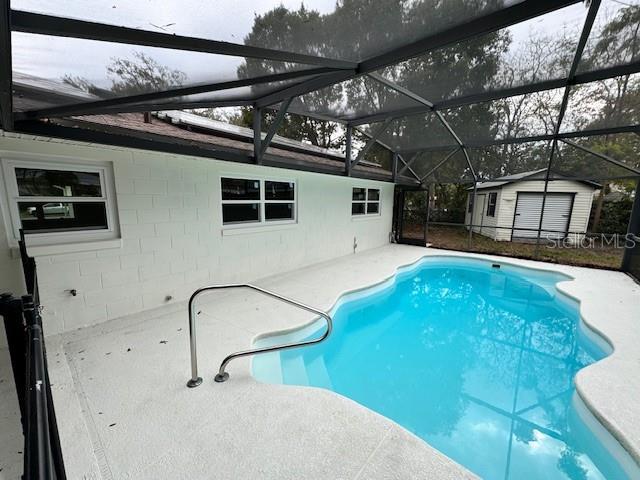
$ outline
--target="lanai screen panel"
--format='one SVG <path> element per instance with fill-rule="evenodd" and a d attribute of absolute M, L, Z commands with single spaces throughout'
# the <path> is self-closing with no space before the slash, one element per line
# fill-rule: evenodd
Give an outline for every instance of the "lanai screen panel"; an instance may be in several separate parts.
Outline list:
<path fill-rule="evenodd" d="M 298 113 L 318 114 L 346 121 L 369 115 L 393 111 L 399 109 L 414 107 L 421 107 L 421 104 L 366 76 L 361 76 L 355 79 L 349 80 L 296 97 L 291 104 L 291 111 Z"/>
<path fill-rule="evenodd" d="M 87 101 L 163 91 L 170 89 L 207 83 L 222 82 L 286 72 L 308 70 L 311 65 L 261 60 L 257 69 L 255 59 L 213 54 L 82 39 L 14 32 L 12 36 L 12 58 L 15 80 L 36 89 L 45 81 L 50 82 L 51 88 L 59 91 L 61 95 L 56 98 L 55 105 L 80 103 L 77 96 L 64 97 L 65 90 L 71 88 L 87 94 Z"/>
<path fill-rule="evenodd" d="M 640 162 L 638 154 L 640 153 L 640 137 L 634 134 L 617 134 L 619 135 L 594 136 L 569 139 L 570 144 L 559 141 L 557 149 L 552 161 L 552 176 L 587 179 L 597 181 L 630 179 L 638 176 L 633 170 L 640 171 Z M 601 154 L 617 163 L 612 162 L 596 154 Z M 587 150 L 579 149 L 584 146 Z"/>
<path fill-rule="evenodd" d="M 523 174 L 545 169 L 548 165 L 551 142 L 547 141 L 504 144 L 472 148 L 468 148 L 467 151 L 479 181 L 486 181 L 506 176 Z"/>
<path fill-rule="evenodd" d="M 408 158 L 413 159 L 412 167 L 419 175 L 425 183 L 472 183 L 474 178 L 471 170 L 464 154 L 460 149 L 456 147 L 451 150 L 444 150 L 419 152 Z"/>
<path fill-rule="evenodd" d="M 554 135 L 559 116 L 564 88 L 590 6 L 580 2 L 507 28 L 449 46 L 380 70 L 386 78 L 434 103 L 443 113 L 461 139 L 472 146 L 513 139 Z M 579 84 L 572 87 L 566 114 L 560 130 L 562 134 L 591 128 L 606 128 L 622 126 L 637 126 L 637 74 L 592 82 L 582 76 Z M 309 111 L 350 121 L 376 114 L 380 120 L 385 112 L 396 116 L 390 131 L 407 131 L 410 138 L 391 142 L 410 150 L 449 145 L 442 141 L 441 129 L 427 121 L 423 127 L 434 131 L 419 137 L 413 133 L 416 128 L 394 128 L 401 124 L 416 124 L 411 114 L 421 109 L 428 112 L 428 106 L 400 96 L 367 103 L 376 89 L 385 90 L 382 85 L 365 88 L 363 80 L 352 81 L 336 95 L 340 99 L 327 109 L 315 109 L 312 104 L 295 106 L 298 112 Z M 637 35 L 640 8 L 637 1 L 623 3 L 604 1 L 597 16 L 578 69 L 578 74 L 613 66 L 626 65 L 633 69 L 633 62 L 637 62 L 640 45 Z M 600 101 L 593 101 L 594 94 L 613 91 L 614 87 L 619 89 L 620 102 L 609 109 L 617 110 L 616 115 L 605 115 Z M 474 97 L 493 93 L 504 98 L 474 104 Z M 510 96 L 510 89 L 531 87 L 533 91 L 517 96 Z M 609 48 L 616 49 L 606 62 L 601 52 Z M 632 87 L 627 93 L 621 85 L 625 82 Z"/>
<path fill-rule="evenodd" d="M 640 0 L 603 0 L 601 4 L 589 38 L 586 44 L 585 49 L 578 67 L 578 74 L 599 69 L 631 64 L 640 60 L 640 42 L 638 38 L 638 29 L 640 25 Z"/>
<path fill-rule="evenodd" d="M 45 14 L 194 37 L 353 61 L 360 61 L 390 49 L 400 47 L 427 35 L 433 34 L 503 8 L 505 4 L 518 4 L 520 0 L 476 0 L 464 2 L 432 0 L 417 1 L 395 0 L 370 0 L 361 2 L 328 0 L 310 0 L 303 2 L 296 0 L 238 0 L 219 2 L 192 0 L 175 1 L 155 0 L 136 1 L 124 0 L 94 0 L 89 9 L 86 0 L 64 0 L 53 2 L 37 0 L 12 0 L 12 8 Z"/>
<path fill-rule="evenodd" d="M 515 25 L 458 43 L 450 45 L 386 68 L 378 73 L 436 104 L 479 93 L 517 87 L 527 84 L 562 79 L 568 74 L 588 8 L 584 3 L 578 3 Z"/>
<path fill-rule="evenodd" d="M 612 128 L 632 126 L 640 124 L 640 74 L 636 73 L 592 82 L 571 87 L 569 100 L 565 117 L 561 127 L 561 132 L 576 132 Z"/>
<path fill-rule="evenodd" d="M 553 134 L 558 120 L 564 89 L 553 89 L 544 91 L 510 97 L 453 108 L 443 111 L 445 119 L 460 137 L 465 145 L 471 146 L 509 140 L 548 135 Z"/>
<path fill-rule="evenodd" d="M 353 0 L 347 1 L 313 0 L 302 5 L 291 0 L 256 2 L 245 0 L 214 5 L 192 0 L 180 2 L 95 1 L 89 10 L 81 0 L 52 1 L 14 0 L 10 6 L 16 10 L 96 22 L 162 34 L 199 38 L 245 48 L 246 56 L 189 51 L 74 38 L 59 31 L 60 36 L 13 32 L 12 56 L 17 94 L 15 111 L 31 109 L 21 102 L 24 89 L 45 86 L 60 90 L 50 105 L 66 105 L 245 79 L 255 84 L 180 95 L 118 105 L 114 112 L 230 105 L 267 107 L 280 104 L 291 94 L 290 112 L 360 125 L 371 134 L 389 119 L 378 139 L 390 150 L 407 154 L 448 151 L 463 144 L 468 155 L 475 148 L 502 150 L 506 156 L 492 166 L 485 158 L 477 170 L 505 174 L 542 159 L 540 144 L 560 137 L 637 131 L 638 121 L 640 0 L 602 0 L 585 45 L 580 39 L 599 2 L 543 2 L 500 0 Z M 581 45 L 584 49 L 575 80 L 567 78 Z M 572 85 L 564 119 L 558 126 L 566 84 Z M 329 61 L 335 64 L 325 72 L 303 73 Z M 366 76 L 374 69 L 397 87 Z M 272 80 L 260 77 L 294 72 L 295 78 Z M 530 163 L 520 161 L 528 147 L 532 149 Z M 433 110 L 437 110 L 451 127 L 444 126 Z M 512 9 L 508 16 L 493 15 L 504 9 Z M 527 19 L 527 12 L 549 12 Z M 518 15 L 524 21 L 508 25 Z M 330 76 L 340 70 L 347 75 Z M 46 98 L 37 107 L 46 108 Z"/>
<path fill-rule="evenodd" d="M 392 120 L 384 131 L 378 138 L 393 150 L 403 152 L 412 153 L 423 150 L 434 149 L 452 149 L 458 146 L 455 140 L 451 134 L 443 125 L 434 113 L 428 113 L 418 114 L 399 117 Z M 375 132 L 381 124 L 375 123 L 367 126 L 370 132 Z"/>
<path fill-rule="evenodd" d="M 506 90 L 533 84 L 540 84 L 539 90 L 550 89 L 543 82 L 555 82 L 555 87 L 562 86 L 569 71 L 588 10 L 584 3 L 580 2 L 558 10 L 503 29 L 446 46 L 408 60 L 388 66 L 378 71 L 385 78 L 417 94 L 425 100 L 436 104 L 436 108 L 445 108 L 450 105 L 473 103 L 472 95 Z M 363 104 L 374 90 L 384 90 L 384 87 L 363 78 L 344 83 L 337 109 L 334 109 L 336 92 L 335 86 L 323 90 L 324 96 L 330 100 L 321 113 L 326 116 L 331 114 L 348 121 L 374 114 L 387 112 L 395 115 L 410 108 L 429 110 L 423 103 L 409 102 L 408 97 L 401 101 L 401 97 L 363 108 Z M 448 8 L 457 2 L 441 2 L 431 13 L 431 17 L 445 16 Z M 317 113 L 317 108 L 309 101 L 308 113 Z M 302 112 L 306 106 L 297 105 L 297 110 Z M 505 91 L 504 96 L 513 95 Z"/>
<path fill-rule="evenodd" d="M 184 109 L 183 105 L 193 104 L 193 108 L 205 108 L 209 105 L 214 105 L 222 103 L 238 104 L 239 105 L 247 104 L 265 95 L 278 91 L 282 89 L 315 77 L 313 76 L 305 76 L 283 81 L 260 83 L 241 87 L 229 88 L 217 91 L 171 97 L 160 100 L 151 100 L 138 103 L 137 105 L 153 110 Z M 117 106 L 115 110 L 121 110 L 124 108 Z"/>

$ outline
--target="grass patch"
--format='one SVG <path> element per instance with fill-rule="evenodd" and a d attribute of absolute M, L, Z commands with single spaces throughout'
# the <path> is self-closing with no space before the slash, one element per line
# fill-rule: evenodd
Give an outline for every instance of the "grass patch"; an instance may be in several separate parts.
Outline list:
<path fill-rule="evenodd" d="M 549 245 L 546 240 L 541 239 L 538 256 L 535 257 L 536 245 L 531 243 L 497 241 L 474 232 L 470 249 L 468 243 L 468 231 L 465 227 L 430 226 L 427 239 L 432 247 L 454 250 L 501 255 L 519 258 L 523 258 L 569 265 L 619 270 L 621 263 L 624 249 L 611 247 L 577 248 L 554 247 Z"/>

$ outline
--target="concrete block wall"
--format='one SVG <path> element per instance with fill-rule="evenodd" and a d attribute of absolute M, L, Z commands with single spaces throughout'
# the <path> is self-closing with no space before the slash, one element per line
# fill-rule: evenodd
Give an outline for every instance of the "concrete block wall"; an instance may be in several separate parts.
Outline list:
<path fill-rule="evenodd" d="M 352 253 L 355 236 L 360 251 L 388 244 L 392 219 L 393 185 L 389 183 L 219 161 L 207 159 L 43 138 L 0 136 L 0 157 L 22 158 L 75 159 L 89 164 L 93 161 L 110 162 L 113 166 L 121 244 L 107 248 L 97 247 L 36 256 L 46 332 L 52 334 L 79 328 L 140 311 L 187 299 L 194 289 L 209 283 L 246 282 Z M 298 223 L 282 225 L 257 225 L 241 229 L 223 230 L 220 201 L 220 176 L 239 175 L 255 178 L 295 180 L 297 184 Z M 381 215 L 361 218 L 351 218 L 351 187 L 363 187 L 381 189 Z M 6 232 L 1 232 L 0 254 L 3 283 L 17 283 L 21 272 L 6 241 Z M 77 290 L 77 296 L 70 295 L 71 288 Z"/>
<path fill-rule="evenodd" d="M 22 268 L 19 258 L 11 254 L 9 247 L 8 236 L 4 222 L 0 222 L 0 293 L 9 292 L 15 295 L 20 295 L 24 293 L 24 283 L 22 277 Z M 2 216 L 2 212 L 0 212 L 0 217 Z"/>
<path fill-rule="evenodd" d="M 23 277 L 21 264 L 19 259 L 12 255 L 9 247 L 8 236 L 4 222 L 0 222 L 0 293 L 10 293 L 19 296 L 25 293 Z M 7 347 L 7 340 L 4 331 L 4 322 L 0 320 L 0 350 Z M 0 210 L 0 217 L 2 217 L 2 213 Z"/>

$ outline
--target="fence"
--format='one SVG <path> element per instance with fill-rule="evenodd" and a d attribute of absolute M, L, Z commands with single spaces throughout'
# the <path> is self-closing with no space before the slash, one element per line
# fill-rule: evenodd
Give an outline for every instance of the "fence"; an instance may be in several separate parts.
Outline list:
<path fill-rule="evenodd" d="M 620 270 L 631 273 L 636 279 L 640 278 L 640 190 L 636 193 L 628 227 L 628 234 L 564 230 L 553 230 L 540 219 L 532 229 L 521 225 L 500 225 L 496 222 L 486 223 L 473 223 L 473 216 L 468 213 L 468 205 L 460 206 L 457 201 L 451 204 L 438 202 L 438 208 L 433 208 L 431 196 L 426 191 L 422 191 L 423 198 L 403 205 L 403 210 L 395 213 L 397 217 L 402 219 L 395 228 L 397 241 L 404 243 L 429 243 L 431 247 L 539 260 L 588 267 Z M 495 234 L 503 231 L 502 235 Z"/>
<path fill-rule="evenodd" d="M 640 281 L 640 183 L 639 181 L 636 190 L 628 232 L 633 235 L 635 239 L 635 243 L 632 248 L 626 249 L 622 264 L 622 270 L 630 274 L 638 281 Z"/>
<path fill-rule="evenodd" d="M 34 259 L 28 256 L 24 239 L 21 232 L 20 249 L 27 293 L 19 299 L 8 293 L 0 294 L 0 314 L 4 319 L 5 328 L 20 411 L 22 428 L 24 437 L 24 469 L 23 480 L 65 480 L 66 478 L 48 372 L 45 343 L 40 312 L 36 265 Z"/>

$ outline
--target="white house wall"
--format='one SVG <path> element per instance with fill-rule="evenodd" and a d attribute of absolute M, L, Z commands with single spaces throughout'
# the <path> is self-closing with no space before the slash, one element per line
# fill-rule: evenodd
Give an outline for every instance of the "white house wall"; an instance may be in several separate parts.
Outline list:
<path fill-rule="evenodd" d="M 169 295 L 173 302 L 187 299 L 194 289 L 209 283 L 244 282 L 352 253 L 355 236 L 358 252 L 388 244 L 391 227 L 394 185 L 390 183 L 219 161 L 215 160 L 43 138 L 4 134 L 0 139 L 0 158 L 8 156 L 28 159 L 30 155 L 44 155 L 52 159 L 73 158 L 87 163 L 112 161 L 122 242 L 120 247 L 36 256 L 43 316 L 47 334 L 62 332 L 166 304 Z M 244 229 L 222 230 L 220 198 L 220 177 L 225 175 L 294 180 L 297 184 L 297 223 L 279 226 L 255 226 Z M 4 218 L 0 218 L 0 288 L 18 293 L 22 289 L 21 270 L 14 251 L 9 247 Z M 381 189 L 380 215 L 355 218 L 351 216 L 352 186 Z M 68 289 L 77 289 L 78 296 L 70 296 Z"/>
<path fill-rule="evenodd" d="M 8 239 L 8 234 L 5 229 L 5 223 L 1 220 L 0 223 L 0 293 L 12 293 L 18 296 L 24 293 L 24 284 L 21 264 L 19 258 L 16 258 L 10 254 Z M 7 347 L 6 335 L 4 333 L 4 322 L 0 328 L 0 349 Z M 0 221 L 4 213 L 0 209 Z"/>
<path fill-rule="evenodd" d="M 4 220 L 0 224 L 0 293 L 9 292 L 18 295 L 22 294 L 24 289 L 24 283 L 22 279 L 22 271 L 19 259 L 9 254 L 8 232 L 7 234 Z M 2 218 L 3 211 L 0 211 L 0 218 Z"/>

